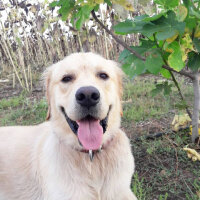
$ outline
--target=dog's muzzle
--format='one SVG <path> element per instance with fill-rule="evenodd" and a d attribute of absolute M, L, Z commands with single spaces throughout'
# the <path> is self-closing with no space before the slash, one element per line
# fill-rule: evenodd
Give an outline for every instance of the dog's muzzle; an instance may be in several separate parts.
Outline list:
<path fill-rule="evenodd" d="M 106 116 L 104 119 L 99 119 L 99 115 L 100 109 L 99 110 L 100 94 L 96 87 L 90 86 L 86 86 L 88 87 L 82 87 L 78 89 L 75 95 L 76 100 L 77 104 L 76 112 L 77 116 L 77 120 L 75 121 L 69 118 L 63 106 L 60 107 L 61 111 L 65 117 L 66 121 L 67 121 L 69 126 L 73 132 L 77 135 L 79 143 L 83 148 L 85 150 L 89 152 L 90 158 L 92 158 L 92 152 L 101 149 L 101 147 L 103 139 L 103 134 L 106 132 L 109 114 L 111 109 L 110 105 Z"/>
<path fill-rule="evenodd" d="M 91 115 L 87 115 L 87 116 L 79 120 L 75 121 L 69 118 L 64 108 L 64 107 L 61 106 L 60 108 L 69 126 L 73 132 L 77 135 L 80 145 L 86 150 L 97 150 L 101 148 L 103 135 L 106 131 L 107 129 L 107 125 L 110 111 L 112 107 L 113 106 L 109 106 L 109 109 L 105 118 L 101 120 L 100 120 L 96 118 Z"/>
<path fill-rule="evenodd" d="M 60 106 L 62 107 L 60 107 L 61 111 L 65 117 L 65 118 L 68 123 L 70 127 L 74 134 L 75 133 L 77 136 L 77 133 L 79 126 L 77 122 L 70 119 L 66 113 L 64 107 Z M 109 106 L 109 109 L 106 117 L 102 120 L 99 121 L 101 122 L 99 122 L 103 129 L 103 133 L 105 133 L 107 129 L 107 124 L 110 111 L 112 107 L 113 106 Z M 82 119 L 80 120 L 92 120 L 94 119 L 95 121 L 95 118 L 90 115 L 88 115 Z"/>

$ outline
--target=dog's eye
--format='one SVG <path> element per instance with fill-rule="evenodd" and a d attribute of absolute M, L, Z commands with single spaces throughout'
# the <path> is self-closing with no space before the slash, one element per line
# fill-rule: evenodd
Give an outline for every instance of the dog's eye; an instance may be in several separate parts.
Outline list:
<path fill-rule="evenodd" d="M 73 80 L 75 78 L 71 75 L 67 75 L 63 77 L 61 81 L 64 83 L 67 83 Z"/>
<path fill-rule="evenodd" d="M 103 73 L 99 73 L 98 75 L 101 79 L 106 80 L 110 77 L 105 73 L 101 72 Z"/>

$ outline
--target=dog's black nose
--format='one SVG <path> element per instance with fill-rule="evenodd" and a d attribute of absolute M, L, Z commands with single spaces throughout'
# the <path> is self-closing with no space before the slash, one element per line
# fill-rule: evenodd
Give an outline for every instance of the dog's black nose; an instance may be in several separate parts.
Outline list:
<path fill-rule="evenodd" d="M 86 107 L 90 108 L 88 107 L 94 106 L 99 102 L 100 98 L 100 94 L 99 92 L 95 87 L 91 86 L 86 86 L 88 87 L 82 87 L 78 89 L 75 95 L 77 103 L 78 103 L 82 106 Z"/>

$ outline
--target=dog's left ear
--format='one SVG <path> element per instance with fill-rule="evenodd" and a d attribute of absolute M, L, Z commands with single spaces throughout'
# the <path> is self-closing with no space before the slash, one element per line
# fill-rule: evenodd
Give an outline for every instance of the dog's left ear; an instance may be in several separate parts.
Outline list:
<path fill-rule="evenodd" d="M 125 75 L 123 71 L 122 72 L 121 68 L 118 67 L 118 79 L 117 77 L 118 81 L 118 91 L 120 99 L 120 101 L 122 101 L 123 91 L 123 78 Z M 123 115 L 123 111 L 122 104 L 121 102 L 120 109 L 120 113 L 122 117 Z"/>
<path fill-rule="evenodd" d="M 123 77 L 125 77 L 125 75 L 121 68 L 120 69 L 120 64 L 115 62 L 114 63 L 116 69 L 117 75 L 118 92 L 118 94 L 120 98 L 120 100 L 122 100 L 123 92 Z M 120 105 L 120 113 L 122 117 L 123 113 L 122 105 Z"/>
<path fill-rule="evenodd" d="M 44 81 L 45 89 L 46 93 L 46 97 L 48 105 L 48 109 L 47 113 L 46 120 L 49 120 L 51 116 L 51 111 L 50 96 L 50 91 L 49 87 L 50 88 L 51 75 L 52 71 L 51 73 L 51 67 L 48 67 L 44 72 L 42 77 Z"/>
<path fill-rule="evenodd" d="M 122 100 L 123 92 L 123 81 L 122 81 L 124 76 L 125 76 L 123 71 L 122 71 L 120 67 L 118 67 L 117 80 L 118 78 L 118 89 L 119 87 L 118 91 L 120 99 L 121 100 Z"/>

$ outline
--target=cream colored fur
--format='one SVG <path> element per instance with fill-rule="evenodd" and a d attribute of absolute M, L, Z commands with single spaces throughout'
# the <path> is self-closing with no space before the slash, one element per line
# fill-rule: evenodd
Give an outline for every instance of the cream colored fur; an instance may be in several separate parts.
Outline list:
<path fill-rule="evenodd" d="M 68 56 L 63 60 L 47 69 L 44 76 L 46 81 L 47 99 L 49 104 L 48 121 L 35 126 L 26 126 L 4 127 L 0 128 L 0 200 L 137 200 L 130 188 L 131 178 L 134 171 L 134 162 L 128 138 L 120 129 L 120 116 L 121 108 L 120 97 L 122 93 L 121 88 L 121 78 L 122 72 L 113 61 L 107 60 L 98 55 L 91 53 L 78 53 Z M 62 105 L 71 119 L 76 120 L 77 116 L 74 96 L 77 88 L 88 85 L 94 86 L 99 90 L 101 95 L 100 106 L 100 118 L 104 119 L 108 111 L 109 105 L 113 105 L 109 117 L 107 130 L 103 137 L 103 143 L 105 146 L 101 153 L 96 153 L 92 162 L 91 162 L 87 153 L 80 152 L 81 147 L 78 142 L 77 136 L 72 132 L 59 108 Z M 63 76 L 70 73 L 74 75 L 75 79 L 70 83 L 62 83 L 61 80 Z M 110 78 L 105 81 L 100 79 L 97 75 L 100 71 L 106 72 Z"/>

